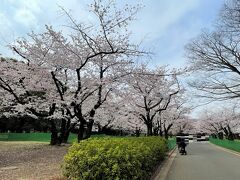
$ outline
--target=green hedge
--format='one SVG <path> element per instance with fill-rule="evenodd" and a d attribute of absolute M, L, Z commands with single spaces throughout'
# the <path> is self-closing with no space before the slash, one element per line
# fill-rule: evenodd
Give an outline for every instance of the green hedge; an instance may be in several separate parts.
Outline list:
<path fill-rule="evenodd" d="M 67 154 L 64 158 L 63 173 L 67 178 L 72 179 L 99 179 L 97 180 L 106 179 L 122 179 L 120 180 L 148 179 L 151 175 L 153 170 L 159 163 L 164 157 L 167 150 L 167 141 L 159 137 L 129 137 L 127 138 L 93 138 L 83 141 L 79 143 L 74 143 L 70 148 Z"/>
<path fill-rule="evenodd" d="M 224 139 L 224 140 L 212 138 L 210 138 L 209 141 L 214 144 L 225 148 L 230 149 L 235 151 L 240 152 L 240 142 L 238 141 L 232 141 Z"/>

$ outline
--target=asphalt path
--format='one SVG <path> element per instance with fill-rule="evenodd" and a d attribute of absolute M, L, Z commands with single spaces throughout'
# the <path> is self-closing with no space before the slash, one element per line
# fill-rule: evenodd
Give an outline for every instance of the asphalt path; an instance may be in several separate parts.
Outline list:
<path fill-rule="evenodd" d="M 173 162 L 167 176 L 166 180 L 240 180 L 240 156 L 226 151 L 215 146 L 207 142 L 193 142 L 188 145 L 186 149 L 188 153 L 186 156 L 178 153 Z"/>

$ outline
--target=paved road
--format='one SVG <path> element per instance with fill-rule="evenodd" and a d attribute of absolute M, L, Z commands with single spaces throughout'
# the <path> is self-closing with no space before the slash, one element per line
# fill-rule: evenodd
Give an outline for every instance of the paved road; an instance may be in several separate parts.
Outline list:
<path fill-rule="evenodd" d="M 193 143 L 190 143 L 187 147 L 188 156 L 182 156 L 178 153 L 174 160 L 167 177 L 167 180 L 240 180 L 240 156 L 235 155 L 224 151 L 218 148 L 207 142 L 197 142 Z"/>

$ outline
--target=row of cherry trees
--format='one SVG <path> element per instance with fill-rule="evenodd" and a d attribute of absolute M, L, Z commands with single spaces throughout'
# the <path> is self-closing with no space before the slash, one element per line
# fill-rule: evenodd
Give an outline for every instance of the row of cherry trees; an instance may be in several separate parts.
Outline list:
<path fill-rule="evenodd" d="M 239 49 L 240 35 L 240 4 L 239 0 L 230 0 L 225 2 L 220 12 L 216 23 L 211 31 L 204 31 L 196 38 L 189 43 L 186 47 L 186 52 L 189 60 L 190 68 L 193 73 L 193 77 L 189 84 L 196 90 L 196 95 L 208 101 L 206 102 L 219 101 L 226 101 L 234 104 L 235 105 L 227 104 L 221 109 L 214 107 L 209 108 L 208 111 L 203 113 L 197 126 L 199 131 L 206 132 L 222 138 L 224 134 L 225 137 L 232 140 L 235 133 L 239 133 L 239 109 L 236 103 L 240 96 L 240 86 L 239 82 L 240 68 L 240 53 Z"/>
<path fill-rule="evenodd" d="M 182 100 L 185 89 L 181 88 L 177 76 L 184 72 L 178 71 L 168 71 L 166 67 L 158 67 L 150 70 L 147 65 L 134 63 L 137 57 L 149 54 L 141 49 L 138 44 L 131 42 L 128 26 L 140 8 L 127 6 L 120 10 L 115 7 L 114 0 L 107 3 L 95 0 L 90 7 L 90 11 L 95 18 L 93 23 L 85 24 L 77 22 L 66 10 L 62 9 L 69 21 L 67 33 L 55 30 L 52 26 L 46 26 L 45 31 L 39 34 L 32 32 L 25 38 L 20 39 L 9 47 L 20 57 L 21 61 L 2 58 L 0 64 L 0 83 L 1 107 L 11 107 L 11 112 L 26 113 L 36 117 L 48 119 L 51 126 L 51 144 L 59 144 L 67 141 L 68 136 L 73 128 L 78 128 L 78 141 L 90 137 L 94 124 L 98 126 L 99 130 L 111 126 L 142 129 L 146 126 L 148 135 L 159 134 L 167 137 L 176 120 L 183 120 L 188 111 Z"/>
<path fill-rule="evenodd" d="M 240 29 L 240 13 L 239 15 L 240 8 L 240 4 L 238 0 L 230 0 L 225 3 L 222 10 L 220 11 L 220 15 L 216 24 L 212 31 L 205 31 L 186 46 L 186 50 L 188 58 L 195 76 L 194 80 L 190 83 L 192 87 L 198 90 L 199 96 L 213 100 L 221 100 L 238 99 L 240 96 L 239 91 L 240 83 L 239 85 L 240 65 L 239 43 L 240 39 L 239 37 Z"/>
<path fill-rule="evenodd" d="M 239 121 L 240 115 L 238 111 L 238 106 L 234 105 L 236 106 L 233 106 L 217 108 L 216 109 L 211 111 L 207 110 L 203 113 L 202 112 L 200 120 L 197 125 L 197 129 L 201 132 L 207 133 L 219 138 L 222 139 L 225 137 L 230 140 L 234 140 L 235 138 L 239 138 L 236 133 L 239 133 L 239 127 L 240 123 Z"/>

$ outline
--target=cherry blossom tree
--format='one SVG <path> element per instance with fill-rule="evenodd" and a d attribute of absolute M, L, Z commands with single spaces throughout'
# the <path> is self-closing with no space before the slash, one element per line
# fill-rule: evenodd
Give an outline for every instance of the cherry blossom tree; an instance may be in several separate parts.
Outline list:
<path fill-rule="evenodd" d="M 19 61 L 12 59 L 1 58 L 0 66 L 1 70 L 0 75 L 0 88 L 2 93 L 4 93 L 4 96 L 2 96 L 2 103 L 4 102 L 5 106 L 11 107 L 11 111 L 9 110 L 8 112 L 12 113 L 16 112 L 27 115 L 32 114 L 39 119 L 51 117 L 59 108 L 54 100 L 58 97 L 55 94 L 55 87 L 54 83 L 51 79 L 51 75 L 48 68 L 36 65 L 37 64 L 31 64 L 27 61 Z M 54 120 L 50 120 L 52 136 L 51 139 L 51 144 L 53 145 L 57 143 L 57 139 L 56 138 L 57 134 L 56 127 Z"/>
<path fill-rule="evenodd" d="M 178 94 L 177 94 L 173 97 L 166 110 L 160 112 L 155 124 L 156 130 L 158 130 L 161 137 L 162 136 L 164 135 L 166 139 L 168 139 L 169 133 L 172 129 L 179 129 L 179 132 L 176 133 L 181 133 L 191 127 L 190 124 L 191 124 L 189 119 L 187 116 L 190 112 L 190 108 L 186 106 L 186 101 L 187 103 L 188 98 L 184 96 L 185 91 L 184 89 L 180 89 Z"/>
<path fill-rule="evenodd" d="M 176 73 L 170 73 L 173 75 L 168 76 L 167 71 L 165 67 L 160 67 L 156 69 L 152 70 L 148 69 L 145 64 L 138 68 L 134 69 L 133 73 L 128 77 L 128 85 L 129 91 L 127 92 L 128 96 L 127 96 L 129 103 L 129 107 L 132 107 L 130 112 L 136 116 L 146 125 L 147 129 L 147 135 L 153 135 L 154 122 L 158 114 L 163 111 L 166 110 L 173 96 L 179 93 L 179 85 L 176 78 Z"/>
<path fill-rule="evenodd" d="M 46 26 L 46 32 L 39 34 L 33 32 L 29 34 L 29 39 L 22 39 L 12 46 L 13 50 L 30 64 L 35 64 L 41 67 L 47 67 L 50 71 L 51 78 L 55 86 L 54 88 L 55 92 L 53 96 L 57 96 L 56 100 L 56 104 L 61 107 L 62 115 L 72 118 L 78 118 L 79 128 L 78 141 L 90 137 L 94 121 L 96 110 L 102 106 L 106 101 L 111 92 L 119 84 L 118 80 L 130 73 L 130 66 L 133 62 L 131 58 L 143 54 L 138 45 L 131 43 L 129 39 L 130 35 L 128 31 L 128 23 L 133 19 L 139 8 L 127 6 L 120 10 L 115 8 L 114 1 L 103 2 L 95 0 L 90 6 L 91 8 L 90 12 L 95 16 L 94 23 L 85 24 L 79 23 L 66 11 L 62 9 L 70 22 L 69 29 L 71 33 L 68 37 L 62 32 L 55 31 L 51 26 Z"/>
<path fill-rule="evenodd" d="M 186 134 L 197 134 L 198 132 L 196 126 L 196 121 L 195 123 L 193 119 L 192 119 L 186 115 L 184 117 L 177 120 L 176 121 L 174 124 L 173 128 L 172 129 L 173 134 L 183 134 L 181 133 Z"/>
<path fill-rule="evenodd" d="M 110 130 L 113 128 L 118 128 L 121 124 L 121 119 L 124 115 L 125 117 L 124 110 L 124 104 L 121 98 L 117 97 L 116 96 L 116 95 L 112 93 L 109 97 L 109 100 L 105 103 L 99 108 L 97 109 L 95 117 L 95 126 L 96 124 L 98 128 L 98 132 L 103 133 L 108 130 Z"/>

